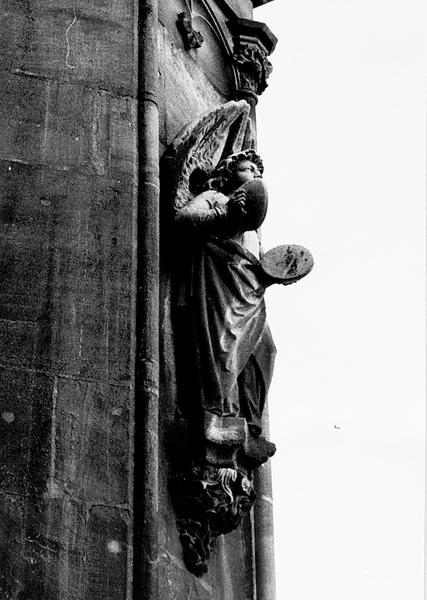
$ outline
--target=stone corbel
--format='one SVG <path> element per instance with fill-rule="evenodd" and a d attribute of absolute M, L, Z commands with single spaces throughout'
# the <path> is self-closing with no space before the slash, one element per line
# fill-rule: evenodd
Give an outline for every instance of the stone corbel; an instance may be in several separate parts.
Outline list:
<path fill-rule="evenodd" d="M 246 19 L 237 19 L 228 23 L 231 32 L 233 36 L 233 50 L 232 59 L 237 78 L 237 96 L 256 104 L 258 96 L 262 94 L 268 85 L 267 80 L 272 71 L 272 66 L 268 58 L 276 46 L 277 40 L 266 24 Z"/>
<path fill-rule="evenodd" d="M 192 573 L 199 576 L 207 571 L 209 559 L 217 537 L 232 531 L 239 526 L 244 516 L 248 514 L 255 500 L 253 470 L 268 460 L 276 451 L 275 445 L 261 436 L 255 439 L 249 432 L 245 418 L 236 417 L 221 417 L 206 412 L 204 420 L 204 441 L 198 451 L 195 452 L 196 431 L 176 432 L 176 439 L 172 441 L 175 464 L 174 475 L 170 480 L 170 487 L 185 564 Z"/>

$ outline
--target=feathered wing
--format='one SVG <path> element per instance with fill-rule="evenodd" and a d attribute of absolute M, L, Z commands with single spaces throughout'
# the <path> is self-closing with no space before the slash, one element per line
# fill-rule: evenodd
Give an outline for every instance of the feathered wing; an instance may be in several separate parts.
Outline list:
<path fill-rule="evenodd" d="M 223 157 L 244 149 L 250 142 L 248 142 L 250 126 L 249 113 L 250 107 L 245 100 L 231 101 L 220 106 L 206 115 L 189 124 L 178 134 L 166 153 L 163 162 L 167 165 L 168 175 L 168 194 L 172 199 L 174 209 L 177 210 L 183 207 L 191 197 L 189 186 L 191 173 L 197 168 L 209 175 Z"/>

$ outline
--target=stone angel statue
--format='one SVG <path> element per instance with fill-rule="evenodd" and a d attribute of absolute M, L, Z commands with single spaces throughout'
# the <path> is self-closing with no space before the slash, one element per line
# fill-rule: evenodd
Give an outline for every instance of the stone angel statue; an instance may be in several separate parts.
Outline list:
<path fill-rule="evenodd" d="M 184 239 L 186 248 L 178 303 L 182 308 L 180 321 L 185 324 L 185 338 L 191 342 L 185 355 L 192 367 L 192 409 L 204 418 L 204 430 L 207 440 L 227 448 L 237 448 L 243 439 L 247 449 L 262 453 L 256 458 L 250 451 L 248 457 L 264 462 L 273 451 L 273 446 L 261 438 L 261 417 L 273 370 L 275 347 L 267 324 L 264 297 L 264 290 L 274 282 L 289 283 L 303 277 L 312 266 L 312 258 L 304 248 L 286 246 L 281 249 L 273 269 L 268 257 L 260 260 L 258 231 L 267 213 L 267 189 L 262 177 L 264 164 L 253 148 L 243 148 L 248 142 L 247 132 L 249 107 L 245 101 L 227 103 L 186 130 L 175 143 L 174 149 L 178 164 L 177 183 L 173 194 L 175 205 L 174 223 L 181 247 Z"/>
<path fill-rule="evenodd" d="M 245 101 L 227 103 L 186 128 L 176 139 L 167 156 L 169 168 L 169 196 L 173 202 L 172 222 L 176 237 L 176 279 L 175 302 L 178 380 L 183 382 L 179 387 L 179 404 L 192 425 L 195 464 L 201 465 L 206 490 L 214 497 L 213 489 L 222 482 L 222 490 L 231 490 L 231 480 L 235 488 L 230 494 L 234 502 L 249 505 L 252 491 L 252 469 L 266 461 L 276 449 L 262 434 L 261 418 L 273 371 L 275 348 L 266 319 L 264 292 L 273 283 L 289 284 L 301 278 L 311 270 L 313 263 L 310 253 L 300 246 L 279 246 L 261 257 L 258 231 L 267 213 L 268 194 L 263 178 L 263 162 L 253 147 L 250 138 L 249 107 Z M 228 524 L 212 525 L 214 510 L 206 511 L 216 535 L 235 527 L 235 513 L 230 507 L 234 527 Z M 183 535 L 188 536 L 188 529 L 194 529 L 194 519 L 187 519 Z"/>
<path fill-rule="evenodd" d="M 199 401 L 205 412 L 206 436 L 215 436 L 218 442 L 230 443 L 236 429 L 246 425 L 234 417 L 245 419 L 248 430 L 246 437 L 258 438 L 261 433 L 261 416 L 273 369 L 275 348 L 266 322 L 264 292 L 271 279 L 264 273 L 259 258 L 259 244 L 257 231 L 265 217 L 267 206 L 267 189 L 261 178 L 263 170 L 261 159 L 254 150 L 250 149 L 232 154 L 221 161 L 201 191 L 176 213 L 175 225 L 191 244 L 191 277 L 184 289 L 183 305 L 188 307 L 191 317 L 191 336 Z"/>

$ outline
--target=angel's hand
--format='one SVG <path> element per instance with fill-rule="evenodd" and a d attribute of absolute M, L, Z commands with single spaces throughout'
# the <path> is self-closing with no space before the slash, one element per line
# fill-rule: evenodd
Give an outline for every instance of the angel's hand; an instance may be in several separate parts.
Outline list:
<path fill-rule="evenodd" d="M 238 189 L 229 199 L 227 205 L 228 209 L 228 213 L 230 220 L 234 223 L 238 223 L 241 219 L 241 218 L 247 214 L 246 205 L 246 193 L 243 189 Z"/>

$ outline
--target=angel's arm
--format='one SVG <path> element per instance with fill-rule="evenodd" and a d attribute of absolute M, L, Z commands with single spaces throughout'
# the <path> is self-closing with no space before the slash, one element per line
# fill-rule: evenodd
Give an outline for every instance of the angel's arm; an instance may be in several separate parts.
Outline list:
<path fill-rule="evenodd" d="M 223 232 L 227 222 L 228 212 L 226 202 L 219 202 L 212 193 L 203 193 L 188 202 L 185 206 L 178 210 L 175 216 L 175 225 L 184 231 L 212 235 L 218 234 Z"/>

